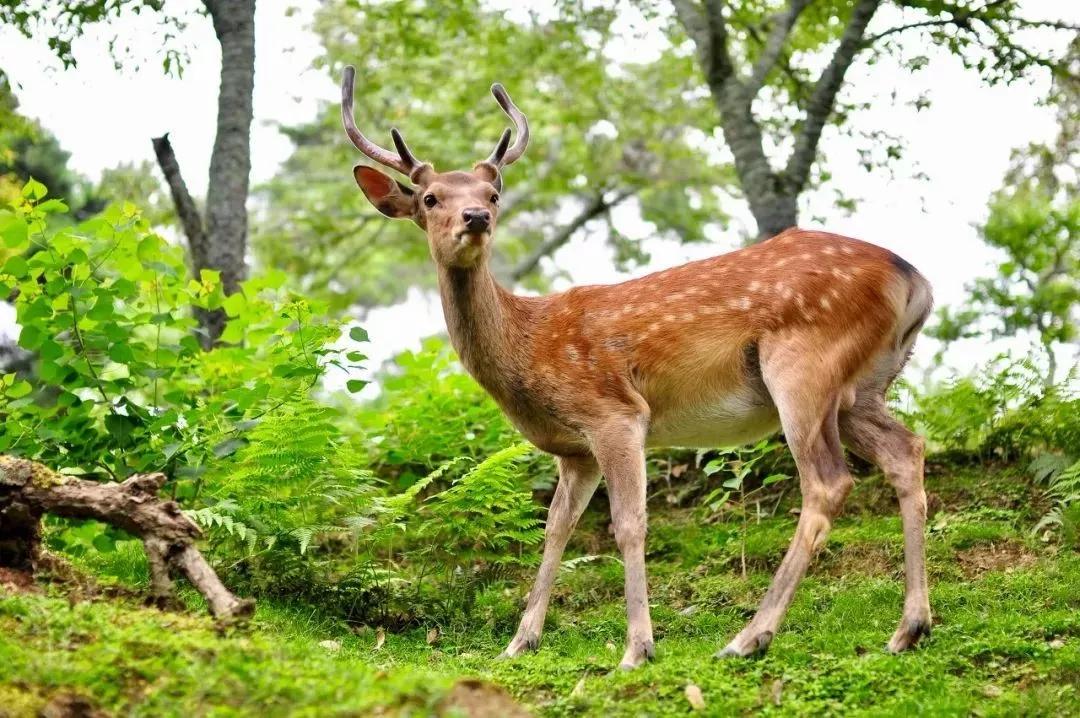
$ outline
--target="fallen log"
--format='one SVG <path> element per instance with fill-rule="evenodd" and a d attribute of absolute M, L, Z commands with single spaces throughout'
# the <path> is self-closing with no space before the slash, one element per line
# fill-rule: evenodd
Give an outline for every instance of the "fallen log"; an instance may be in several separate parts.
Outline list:
<path fill-rule="evenodd" d="M 136 474 L 122 482 L 100 483 L 59 474 L 38 463 L 0 454 L 0 567 L 33 575 L 42 559 L 41 534 L 41 517 L 46 513 L 69 518 L 94 519 L 111 524 L 141 538 L 147 555 L 151 578 L 151 602 L 163 607 L 174 598 L 173 575 L 184 575 L 206 600 L 212 615 L 223 620 L 241 619 L 251 615 L 254 609 L 254 600 L 237 598 L 224 585 L 195 545 L 195 541 L 201 534 L 199 528 L 185 516 L 176 502 L 159 498 L 158 493 L 167 478 L 162 473 Z"/>

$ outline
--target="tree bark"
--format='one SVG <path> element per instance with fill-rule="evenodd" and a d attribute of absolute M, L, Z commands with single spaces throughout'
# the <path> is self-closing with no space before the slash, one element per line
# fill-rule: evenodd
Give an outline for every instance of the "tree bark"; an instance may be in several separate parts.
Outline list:
<path fill-rule="evenodd" d="M 183 574 L 207 601 L 211 614 L 220 619 L 240 619 L 251 615 L 255 603 L 248 599 L 239 599 L 226 588 L 193 543 L 200 534 L 198 527 L 185 516 L 175 502 L 161 500 L 156 496 L 165 480 L 164 474 L 137 474 L 120 483 L 99 483 L 60 475 L 39 464 L 8 456 L 0 456 L 0 567 L 33 575 L 41 559 L 40 519 L 46 513 L 64 517 L 104 521 L 141 538 L 147 553 L 151 575 L 151 599 L 160 605 L 173 599 L 171 573 Z"/>
<path fill-rule="evenodd" d="M 197 276 L 200 270 L 209 266 L 208 241 L 198 208 L 190 194 L 181 173 L 179 165 L 167 133 L 159 137 L 151 139 L 157 161 L 169 187 L 171 196 L 189 246 L 190 262 L 193 272 Z"/>
<path fill-rule="evenodd" d="M 210 237 L 209 260 L 211 267 L 221 272 L 222 285 L 227 295 L 236 292 L 245 274 L 245 259 L 247 228 L 246 204 L 248 195 L 251 163 L 250 152 L 250 130 L 253 117 L 254 61 L 254 0 L 203 0 L 211 15 L 222 53 L 217 125 L 217 132 L 211 157 L 207 204 L 207 230 Z"/>
<path fill-rule="evenodd" d="M 204 268 L 219 272 L 225 294 L 235 293 L 246 274 L 247 208 L 251 164 L 250 132 L 253 115 L 254 65 L 254 0 L 204 0 L 204 4 L 210 14 L 222 54 L 218 105 L 217 128 L 211 157 L 205 221 L 201 219 L 183 180 L 167 135 L 153 140 L 155 154 L 168 183 L 191 251 L 191 266 L 196 278 Z M 226 317 L 222 310 L 209 311 L 197 310 L 196 314 L 202 333 L 200 340 L 204 348 L 209 349 L 218 341 L 224 329 Z"/>
<path fill-rule="evenodd" d="M 796 224 L 798 198 L 807 185 L 810 169 L 815 159 L 822 129 L 832 112 L 844 75 L 862 46 L 865 28 L 882 0 L 858 0 L 831 61 L 815 84 L 805 110 L 807 116 L 795 138 L 795 149 L 783 171 L 775 170 L 764 151 L 762 129 L 752 110 L 753 101 L 783 54 L 783 49 L 800 15 L 810 3 L 806 0 L 791 0 L 770 19 L 770 29 L 757 62 L 742 77 L 734 64 L 727 45 L 729 33 L 722 0 L 673 0 L 678 19 L 697 48 L 699 61 L 720 116 L 720 125 L 726 142 L 733 153 L 735 167 L 742 189 L 758 227 L 758 240 L 764 240 Z"/>

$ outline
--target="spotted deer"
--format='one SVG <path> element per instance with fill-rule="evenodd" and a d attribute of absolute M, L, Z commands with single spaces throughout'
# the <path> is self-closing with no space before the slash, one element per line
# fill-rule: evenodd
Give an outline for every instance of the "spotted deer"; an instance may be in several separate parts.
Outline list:
<path fill-rule="evenodd" d="M 717 655 L 746 656 L 766 651 L 815 552 L 823 543 L 853 484 L 842 446 L 879 466 L 896 490 L 903 524 L 906 588 L 902 619 L 887 648 L 895 653 L 913 646 L 931 627 L 924 553 L 923 442 L 888 413 L 884 394 L 905 363 L 932 304 L 930 285 L 914 267 L 888 250 L 861 241 L 819 231 L 791 229 L 758 244 L 613 285 L 582 286 L 547 296 L 518 296 L 498 284 L 488 266 L 497 222 L 503 169 L 521 157 L 530 139 L 527 119 L 498 83 L 491 93 L 517 129 L 514 144 L 507 128 L 490 156 L 467 171 L 438 172 L 412 154 L 397 129 L 391 129 L 394 153 L 374 144 L 357 129 L 353 114 L 353 67 L 347 67 L 342 82 L 341 117 L 350 140 L 366 157 L 409 178 L 408 186 L 362 163 L 353 168 L 354 179 L 370 202 L 387 217 L 412 219 L 427 235 L 450 339 L 463 364 L 531 443 L 556 458 L 559 478 L 547 516 L 542 561 L 518 630 L 501 656 L 510 658 L 538 646 L 553 585 L 568 538 L 602 477 L 606 478 L 615 540 L 624 560 L 627 636 L 620 668 L 632 668 L 653 657 L 654 647 L 646 584 L 646 447 L 710 447 L 743 444 L 782 430 L 798 468 L 802 505 L 794 537 L 755 616 Z"/>

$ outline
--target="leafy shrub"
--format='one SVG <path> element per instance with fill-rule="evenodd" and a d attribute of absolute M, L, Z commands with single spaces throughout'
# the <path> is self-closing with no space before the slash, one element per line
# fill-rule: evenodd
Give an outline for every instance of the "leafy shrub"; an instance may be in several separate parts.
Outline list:
<path fill-rule="evenodd" d="M 907 421 L 927 436 L 931 449 L 1006 459 L 1023 457 L 1035 450 L 1062 450 L 1080 445 L 1080 421 L 1077 410 L 1080 406 L 1075 373 L 1059 384 L 1046 387 L 1036 367 L 1028 360 L 1014 360 L 1003 354 L 972 375 L 953 378 L 925 392 L 912 391 L 908 386 L 908 402 L 915 408 L 901 411 Z"/>
<path fill-rule="evenodd" d="M 163 470 L 180 480 L 172 489 L 180 498 L 197 497 L 206 465 L 235 451 L 258 421 L 316 384 L 328 364 L 346 365 L 331 345 L 340 332 L 336 324 L 320 319 L 321 308 L 281 289 L 285 277 L 273 272 L 246 281 L 239 293 L 224 298 L 215 272 L 203 271 L 199 280 L 189 279 L 182 250 L 154 233 L 133 206 L 114 207 L 81 224 L 50 230 L 50 216 L 67 210 L 60 200 L 45 200 L 46 188 L 31 180 L 13 211 L 0 214 L 0 232 L 7 257 L 0 269 L 0 296 L 12 297 L 21 329 L 19 346 L 34 353 L 34 384 L 10 374 L 1 378 L 0 451 L 21 454 L 74 473 L 121 479 L 140 471 Z M 200 349 L 191 307 L 224 308 L 229 316 L 221 347 L 207 353 Z"/>
<path fill-rule="evenodd" d="M 418 352 L 405 351 L 395 357 L 391 368 L 380 377 L 383 390 L 378 400 L 361 411 L 356 418 L 364 435 L 367 459 L 373 469 L 395 477 L 399 486 L 407 487 L 446 461 L 459 457 L 483 460 L 520 441 L 520 436 L 490 397 L 458 364 L 451 349 L 443 339 L 427 338 Z M 553 475 L 551 460 L 534 455 L 527 460 L 526 471 L 534 480 L 534 488 L 551 487 Z"/>

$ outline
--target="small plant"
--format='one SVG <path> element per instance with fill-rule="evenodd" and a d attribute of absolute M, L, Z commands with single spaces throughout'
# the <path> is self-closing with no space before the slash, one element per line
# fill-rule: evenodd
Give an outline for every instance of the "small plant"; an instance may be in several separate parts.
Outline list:
<path fill-rule="evenodd" d="M 706 463 L 701 469 L 708 478 L 723 473 L 731 474 L 717 487 L 703 498 L 704 510 L 712 516 L 717 516 L 723 510 L 733 511 L 741 520 L 741 529 L 739 533 L 741 575 L 745 579 L 747 575 L 746 554 L 746 540 L 750 515 L 749 502 L 754 500 L 753 515 L 758 522 L 764 515 L 760 503 L 760 498 L 768 487 L 791 478 L 788 474 L 780 473 L 770 474 L 761 479 L 760 483 L 752 488 L 747 488 L 748 480 L 752 478 L 758 465 L 775 451 L 783 446 L 779 442 L 764 440 L 749 449 L 732 448 L 721 450 L 720 454 Z M 732 504 L 728 504 L 734 495 L 738 499 Z M 775 507 L 769 515 L 775 512 Z"/>
<path fill-rule="evenodd" d="M 1053 506 L 1037 523 L 1031 531 L 1047 540 L 1052 532 L 1059 531 L 1064 544 L 1076 548 L 1080 548 L 1080 460 L 1075 461 L 1063 455 L 1043 454 L 1032 463 L 1031 469 L 1037 481 L 1045 486 L 1045 496 L 1053 502 Z"/>

